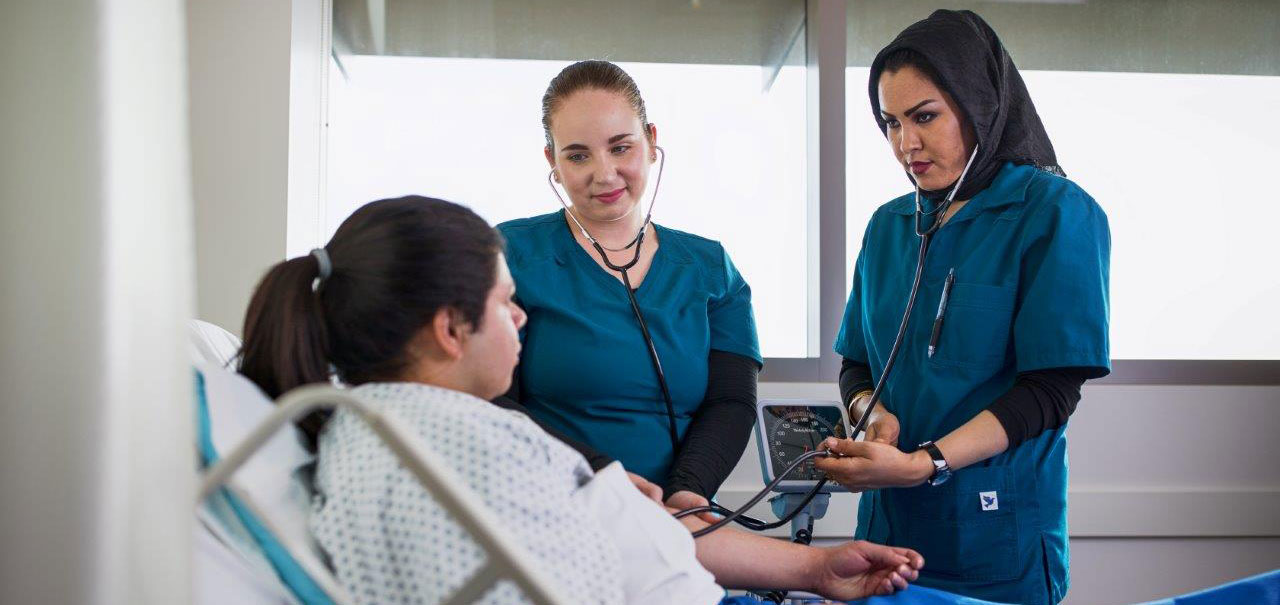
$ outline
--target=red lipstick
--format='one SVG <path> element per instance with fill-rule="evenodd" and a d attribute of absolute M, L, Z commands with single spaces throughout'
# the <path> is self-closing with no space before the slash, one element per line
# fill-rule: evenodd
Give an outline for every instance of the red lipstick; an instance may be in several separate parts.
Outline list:
<path fill-rule="evenodd" d="M 617 201 L 625 192 L 627 188 L 623 187 L 612 191 L 600 194 L 596 194 L 594 197 L 607 204 L 610 204 Z"/>
<path fill-rule="evenodd" d="M 921 175 L 928 171 L 932 167 L 932 162 L 911 162 L 909 165 L 912 173 L 916 175 Z"/>

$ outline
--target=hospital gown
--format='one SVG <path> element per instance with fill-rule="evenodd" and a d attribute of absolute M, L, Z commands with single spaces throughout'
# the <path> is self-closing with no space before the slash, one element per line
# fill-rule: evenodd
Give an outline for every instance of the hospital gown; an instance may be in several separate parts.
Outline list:
<path fill-rule="evenodd" d="M 420 436 L 498 516 L 511 536 L 529 552 L 572 603 L 623 603 L 620 552 L 597 521 L 573 507 L 570 495 L 593 476 L 589 466 L 577 452 L 553 439 L 522 414 L 500 408 L 466 394 L 422 384 L 380 383 L 358 386 L 353 393 L 380 411 L 394 415 Z M 482 549 L 446 514 L 357 416 L 342 409 L 331 418 L 320 435 L 311 530 L 345 588 L 361 603 L 437 603 L 453 592 L 478 570 L 485 558 Z M 486 594 L 481 604 L 528 603 L 512 583 L 504 580 Z"/>

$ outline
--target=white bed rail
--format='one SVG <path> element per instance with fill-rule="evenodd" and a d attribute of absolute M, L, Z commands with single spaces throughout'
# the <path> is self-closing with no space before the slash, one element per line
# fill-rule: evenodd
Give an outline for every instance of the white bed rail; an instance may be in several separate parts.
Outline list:
<path fill-rule="evenodd" d="M 431 495 L 468 533 L 487 552 L 488 560 L 459 590 L 443 601 L 443 605 L 460 605 L 473 602 L 498 581 L 509 578 L 529 599 L 539 605 L 563 605 L 568 604 L 539 569 L 530 563 L 534 559 L 522 547 L 507 537 L 497 519 L 450 468 L 435 459 L 431 452 L 416 434 L 403 428 L 391 417 L 379 413 L 345 391 L 324 385 L 306 385 L 288 392 L 279 399 L 275 410 L 238 445 L 205 473 L 197 497 L 197 503 L 202 502 L 224 485 L 251 511 L 335 603 L 342 605 L 355 602 L 326 569 L 316 569 L 316 558 L 300 555 L 309 547 L 298 543 L 279 529 L 231 479 L 234 473 L 282 427 L 317 409 L 347 409 L 362 419 Z"/>

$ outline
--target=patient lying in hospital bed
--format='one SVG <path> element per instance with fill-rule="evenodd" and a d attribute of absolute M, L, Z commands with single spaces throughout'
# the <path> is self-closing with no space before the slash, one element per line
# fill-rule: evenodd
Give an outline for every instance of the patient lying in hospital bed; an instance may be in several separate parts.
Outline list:
<path fill-rule="evenodd" d="M 273 398 L 300 384 L 329 381 L 331 367 L 362 401 L 406 424 L 478 494 L 563 593 L 576 603 L 719 603 L 722 587 L 803 589 L 841 599 L 888 593 L 912 580 L 924 561 L 913 551 L 856 541 L 828 549 L 806 547 L 725 529 L 694 541 L 688 532 L 706 524 L 692 516 L 679 522 L 637 490 L 617 464 L 593 474 L 585 459 L 518 412 L 502 409 L 486 401 L 506 391 L 518 355 L 523 313 L 512 301 L 514 290 L 495 231 L 467 209 L 437 200 L 412 197 L 367 204 L 344 222 L 325 249 L 273 266 L 256 291 L 246 322 L 240 371 Z M 300 426 L 318 448 L 311 530 L 344 587 L 357 601 L 370 603 L 437 602 L 453 592 L 483 563 L 485 556 L 359 418 L 342 409 L 331 417 L 311 417 Z M 488 603 L 524 602 L 514 585 L 499 583 L 482 601 Z"/>

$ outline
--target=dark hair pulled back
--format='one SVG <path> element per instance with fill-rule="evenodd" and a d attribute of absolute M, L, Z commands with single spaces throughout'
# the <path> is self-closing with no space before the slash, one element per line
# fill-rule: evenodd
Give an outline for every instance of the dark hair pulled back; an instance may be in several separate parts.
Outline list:
<path fill-rule="evenodd" d="M 563 100 L 572 94 L 581 90 L 602 90 L 622 95 L 636 112 L 640 120 L 642 128 L 647 138 L 649 130 L 645 105 L 637 85 L 630 75 L 612 62 L 600 60 L 586 60 L 569 65 L 552 79 L 542 99 L 542 120 L 548 148 L 555 149 L 551 133 L 551 116 Z"/>
<path fill-rule="evenodd" d="M 239 371 L 274 398 L 299 385 L 329 381 L 331 369 L 342 382 L 351 384 L 398 379 L 410 363 L 405 346 L 442 309 L 451 309 L 479 330 L 487 296 L 496 281 L 498 254 L 502 248 L 501 236 L 473 211 L 450 202 L 416 195 L 367 203 L 345 220 L 324 248 L 333 264 L 330 275 L 313 288 L 320 275 L 319 261 L 312 255 L 290 259 L 271 267 L 256 289 L 246 315 Z M 299 423 L 312 446 L 328 414 L 310 416 Z"/>

